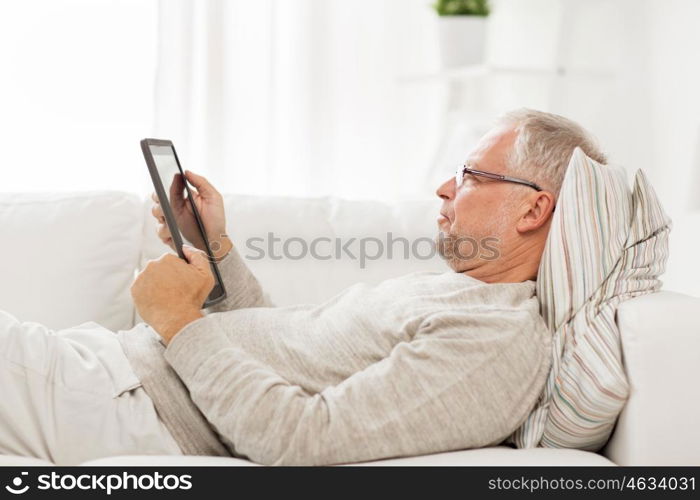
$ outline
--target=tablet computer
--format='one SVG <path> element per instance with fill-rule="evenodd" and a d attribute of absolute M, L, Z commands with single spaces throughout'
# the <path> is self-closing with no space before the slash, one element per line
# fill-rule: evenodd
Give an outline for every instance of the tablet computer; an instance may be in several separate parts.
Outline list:
<path fill-rule="evenodd" d="M 226 293 L 221 276 L 202 221 L 192 197 L 189 185 L 185 177 L 173 144 L 170 140 L 146 138 L 141 141 L 141 148 L 165 217 L 166 222 L 171 234 L 176 251 L 179 257 L 186 260 L 181 246 L 185 243 L 204 250 L 208 256 L 215 282 L 214 286 L 202 307 L 208 307 L 221 301 L 226 297 Z"/>

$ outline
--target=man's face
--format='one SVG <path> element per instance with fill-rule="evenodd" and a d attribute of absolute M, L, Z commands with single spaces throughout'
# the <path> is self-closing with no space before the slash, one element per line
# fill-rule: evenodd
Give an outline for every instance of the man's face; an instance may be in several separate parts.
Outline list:
<path fill-rule="evenodd" d="M 463 184 L 457 189 L 454 176 L 443 183 L 435 193 L 443 200 L 441 214 L 438 218 L 438 248 L 449 264 L 455 271 L 462 272 L 471 270 L 490 260 L 498 259 L 501 246 L 512 230 L 516 221 L 513 216 L 514 192 L 512 184 L 467 174 Z M 484 136 L 467 158 L 468 166 L 473 169 L 500 174 L 507 174 L 505 160 L 518 134 L 511 126 L 501 126 L 493 129 Z"/>

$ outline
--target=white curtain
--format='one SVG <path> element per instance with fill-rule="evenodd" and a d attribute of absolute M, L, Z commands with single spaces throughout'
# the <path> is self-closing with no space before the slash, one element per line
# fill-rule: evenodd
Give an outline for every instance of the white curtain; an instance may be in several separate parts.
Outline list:
<path fill-rule="evenodd" d="M 700 61 L 689 48 L 700 44 L 700 30 L 695 29 L 700 6 L 697 0 L 671 0 L 661 3 L 648 0 L 492 0 L 487 55 L 491 63 L 512 67 L 550 66 L 563 53 L 566 68 L 604 68 L 615 74 L 615 81 L 564 80 L 553 86 L 549 77 L 495 75 L 484 80 L 483 99 L 476 98 L 473 83 L 441 78 L 409 78 L 438 72 L 437 19 L 427 0 L 5 0 L 0 5 L 0 119 L 2 191 L 108 189 L 145 192 L 151 189 L 137 141 L 147 135 L 173 138 L 187 168 L 204 172 L 224 191 L 259 194 L 326 195 L 381 198 L 428 195 L 471 146 L 444 125 L 448 90 L 461 85 L 463 101 L 478 101 L 488 119 L 507 109 L 523 105 L 559 112 L 576 119 L 597 134 L 613 159 L 629 168 L 645 167 L 671 213 L 700 208 L 700 92 Z M 562 5 L 575 5 L 568 52 L 560 44 Z M 448 111 L 466 122 L 475 120 L 474 105 Z"/>
<path fill-rule="evenodd" d="M 102 189 L 138 191 L 148 179 L 139 145 L 139 139 L 151 134 L 153 107 L 153 86 L 156 38 L 157 2 L 152 0 L 1 0 L 0 6 L 0 191 L 68 191 Z"/>
<path fill-rule="evenodd" d="M 159 6 L 159 31 L 155 135 L 173 139 L 186 167 L 209 175 L 222 190 L 241 193 L 380 198 L 429 194 L 424 183 L 425 170 L 429 167 L 438 132 L 440 86 L 405 83 L 402 76 L 436 71 L 435 15 L 426 0 L 255 0 L 161 0 Z"/>

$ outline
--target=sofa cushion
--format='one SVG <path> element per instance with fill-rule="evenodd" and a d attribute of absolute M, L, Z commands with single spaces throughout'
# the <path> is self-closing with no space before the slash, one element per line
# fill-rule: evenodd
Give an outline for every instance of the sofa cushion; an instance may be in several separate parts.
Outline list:
<path fill-rule="evenodd" d="M 9 455 L 0 455 L 0 467 L 29 467 L 33 466 L 40 467 L 55 466 L 55 464 L 41 459 L 30 457 L 24 457 Z"/>
<path fill-rule="evenodd" d="M 520 450 L 501 446 L 450 452 L 419 456 L 372 461 L 359 464 L 365 466 L 610 466 L 615 464 L 599 454 L 577 450 L 532 449 Z M 253 462 L 236 458 L 180 456 L 124 456 L 105 458 L 88 462 L 81 465 L 112 466 L 128 467 L 133 466 L 255 466 Z"/>
<path fill-rule="evenodd" d="M 128 328 L 133 320 L 133 309 L 129 289 L 140 254 L 142 218 L 140 212 L 141 202 L 136 195 L 114 192 L 0 194 L 0 239 L 3 243 L 0 253 L 0 308 L 25 321 L 37 321 L 55 329 L 68 327 L 89 321 L 94 321 L 112 330 Z"/>
<path fill-rule="evenodd" d="M 516 466 L 609 466 L 616 465 L 603 456 L 595 453 L 580 450 L 539 448 L 525 449 L 514 449 L 502 446 L 474 449 L 411 457 L 384 460 L 364 463 L 363 465 L 392 466 L 501 466 L 505 467 Z"/>
<path fill-rule="evenodd" d="M 266 197 L 230 194 L 224 196 L 229 234 L 245 261 L 276 305 L 281 306 L 302 303 L 318 303 L 359 282 L 375 284 L 387 279 L 418 271 L 444 271 L 448 268 L 436 252 L 432 241 L 437 232 L 436 218 L 439 212 L 439 199 L 406 200 L 393 202 L 321 198 Z M 144 229 L 144 260 L 153 259 L 170 250 L 157 239 L 154 219 L 150 214 L 151 202 L 147 200 L 142 208 L 146 218 Z M 315 247 L 317 258 L 312 255 L 310 248 L 314 241 L 319 241 Z M 346 246 L 347 252 L 336 248 L 337 241 Z M 365 244 L 365 260 L 361 259 L 361 247 Z M 303 243 L 308 247 L 303 254 Z M 387 251 L 391 245 L 392 255 Z"/>

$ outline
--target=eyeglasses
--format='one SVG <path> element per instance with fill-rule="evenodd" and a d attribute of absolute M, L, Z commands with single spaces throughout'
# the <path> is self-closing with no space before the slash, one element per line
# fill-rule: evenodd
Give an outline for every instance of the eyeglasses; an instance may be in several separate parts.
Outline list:
<path fill-rule="evenodd" d="M 459 188 L 463 184 L 466 174 L 468 174 L 479 177 L 484 177 L 489 179 L 513 183 L 524 185 L 532 188 L 539 192 L 544 189 L 532 182 L 514 177 L 471 169 L 465 165 L 458 168 L 455 175 L 456 188 Z"/>

